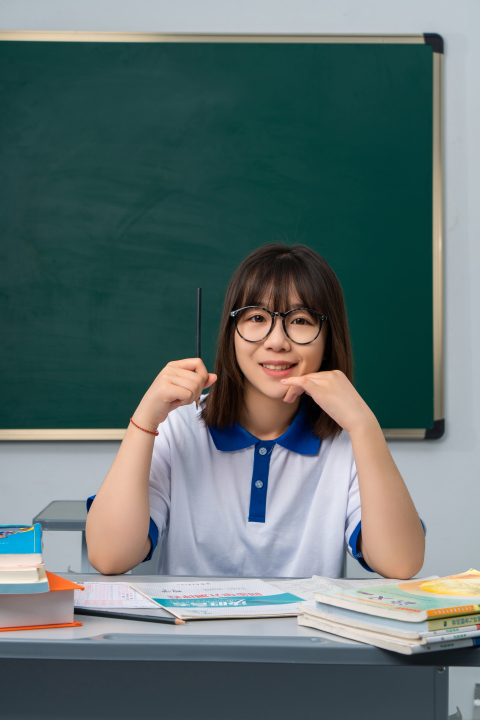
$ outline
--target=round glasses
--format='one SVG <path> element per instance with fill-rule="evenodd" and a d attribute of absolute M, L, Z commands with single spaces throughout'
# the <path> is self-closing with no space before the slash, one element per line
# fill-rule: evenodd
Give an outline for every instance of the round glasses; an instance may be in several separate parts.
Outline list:
<path fill-rule="evenodd" d="M 230 312 L 230 317 L 234 318 L 237 332 L 245 341 L 254 343 L 265 340 L 272 331 L 277 317 L 281 317 L 284 331 L 287 337 L 296 344 L 304 345 L 313 342 L 320 334 L 323 322 L 327 321 L 327 317 L 313 310 L 306 308 L 293 309 L 284 313 L 270 311 L 265 308 L 254 306 L 249 306 Z"/>

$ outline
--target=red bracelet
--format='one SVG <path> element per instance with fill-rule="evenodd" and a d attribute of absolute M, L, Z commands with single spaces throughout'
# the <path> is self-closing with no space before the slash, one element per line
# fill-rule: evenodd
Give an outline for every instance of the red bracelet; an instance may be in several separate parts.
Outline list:
<path fill-rule="evenodd" d="M 137 425 L 133 420 L 133 418 L 130 418 L 130 422 L 136 427 L 144 432 L 157 436 L 159 435 L 159 431 L 157 430 L 153 432 L 145 429 Z"/>

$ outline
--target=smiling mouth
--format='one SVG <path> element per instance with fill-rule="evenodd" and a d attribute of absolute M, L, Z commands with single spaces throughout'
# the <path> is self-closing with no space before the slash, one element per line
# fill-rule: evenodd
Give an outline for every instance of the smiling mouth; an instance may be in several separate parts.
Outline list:
<path fill-rule="evenodd" d="M 280 371 L 289 369 L 295 366 L 298 363 L 294 363 L 290 364 L 275 365 L 269 364 L 261 364 L 264 368 L 272 370 Z"/>

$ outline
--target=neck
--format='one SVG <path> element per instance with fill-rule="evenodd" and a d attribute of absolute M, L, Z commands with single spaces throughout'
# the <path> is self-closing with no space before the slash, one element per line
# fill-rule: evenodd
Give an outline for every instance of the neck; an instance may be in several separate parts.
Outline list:
<path fill-rule="evenodd" d="M 260 440 L 272 440 L 282 435 L 288 428 L 292 422 L 298 410 L 300 403 L 300 397 L 293 403 L 284 403 L 282 398 L 270 398 L 259 391 L 245 378 L 245 410 L 241 419 L 241 425 L 249 432 Z"/>

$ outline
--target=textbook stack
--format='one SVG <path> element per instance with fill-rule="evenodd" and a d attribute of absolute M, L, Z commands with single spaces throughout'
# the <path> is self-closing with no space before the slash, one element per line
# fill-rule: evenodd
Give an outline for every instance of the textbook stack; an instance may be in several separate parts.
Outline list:
<path fill-rule="evenodd" d="M 408 655 L 413 654 L 470 647 L 480 645 L 480 572 L 472 569 L 464 573 L 447 577 L 407 581 L 382 586 L 377 584 L 347 589 L 341 588 L 314 593 L 315 601 L 305 601 L 299 604 L 298 624 L 317 629 L 331 634 Z"/>
<path fill-rule="evenodd" d="M 0 631 L 38 627 L 50 627 L 79 625 L 73 619 L 74 605 L 74 590 L 81 587 L 45 570 L 42 555 L 42 532 L 39 523 L 32 526 L 16 526 L 0 527 Z"/>

